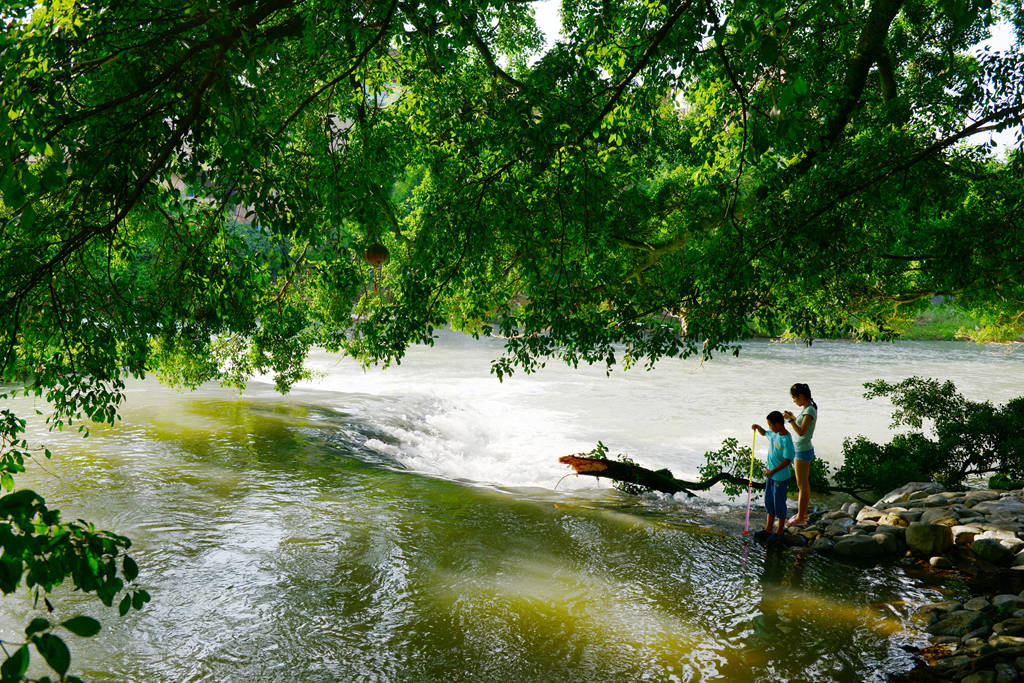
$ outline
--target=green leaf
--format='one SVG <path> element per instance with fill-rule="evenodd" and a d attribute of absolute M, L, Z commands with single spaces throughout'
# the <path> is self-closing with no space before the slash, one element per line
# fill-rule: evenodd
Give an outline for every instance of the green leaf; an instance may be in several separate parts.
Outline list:
<path fill-rule="evenodd" d="M 126 581 L 133 581 L 138 576 L 139 570 L 137 563 L 129 556 L 125 556 L 123 562 L 123 570 Z"/>
<path fill-rule="evenodd" d="M 126 594 L 121 600 L 118 605 L 118 609 L 120 616 L 126 615 L 131 608 L 132 602 L 131 596 Z"/>
<path fill-rule="evenodd" d="M 794 80 L 792 85 L 795 93 L 800 96 L 806 95 L 808 91 L 808 85 L 805 80 L 801 76 L 797 76 Z"/>
<path fill-rule="evenodd" d="M 43 634 L 43 635 L 33 639 L 37 650 L 53 670 L 63 677 L 66 673 L 70 664 L 70 653 L 66 645 L 62 639 L 52 634 Z"/>
<path fill-rule="evenodd" d="M 21 647 L 12 655 L 7 658 L 0 667 L 0 673 L 4 681 L 15 680 L 20 680 L 25 673 L 29 665 L 30 655 L 27 644 Z"/>
<path fill-rule="evenodd" d="M 8 472 L 4 472 L 0 478 L 0 484 L 5 490 L 10 491 L 14 488 L 14 481 L 12 476 Z"/>
<path fill-rule="evenodd" d="M 774 64 L 778 57 L 779 51 L 779 45 L 775 38 L 771 36 L 767 36 L 761 43 L 759 49 L 759 53 L 762 63 L 769 65 Z"/>
<path fill-rule="evenodd" d="M 91 637 L 100 631 L 101 627 L 100 622 L 92 617 L 84 616 L 79 616 L 65 621 L 60 624 L 76 635 L 83 637 Z"/>
<path fill-rule="evenodd" d="M 38 617 L 31 621 L 25 630 L 26 637 L 30 637 L 34 634 L 47 629 L 50 627 L 50 623 L 46 618 Z"/>

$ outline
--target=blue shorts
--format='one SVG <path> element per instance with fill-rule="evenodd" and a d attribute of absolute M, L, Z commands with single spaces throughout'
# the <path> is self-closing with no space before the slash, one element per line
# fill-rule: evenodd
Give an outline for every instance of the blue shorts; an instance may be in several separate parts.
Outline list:
<path fill-rule="evenodd" d="M 806 451 L 795 451 L 795 460 L 806 462 L 812 462 L 815 458 L 815 454 L 813 448 Z"/>
<path fill-rule="evenodd" d="M 768 515 L 773 515 L 777 518 L 786 519 L 787 515 L 787 493 L 789 480 L 779 481 L 770 478 L 765 481 L 765 508 Z"/>

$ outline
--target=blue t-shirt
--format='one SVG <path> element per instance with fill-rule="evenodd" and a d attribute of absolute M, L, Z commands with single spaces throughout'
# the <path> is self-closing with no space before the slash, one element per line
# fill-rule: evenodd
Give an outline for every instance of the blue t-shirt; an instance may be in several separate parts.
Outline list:
<path fill-rule="evenodd" d="M 785 460 L 793 461 L 794 457 L 794 448 L 793 439 L 790 434 L 778 434 L 770 430 L 766 430 L 766 436 L 768 437 L 770 445 L 767 461 L 767 471 L 775 468 Z M 770 478 L 776 481 L 785 481 L 792 477 L 788 466 L 773 474 Z"/>

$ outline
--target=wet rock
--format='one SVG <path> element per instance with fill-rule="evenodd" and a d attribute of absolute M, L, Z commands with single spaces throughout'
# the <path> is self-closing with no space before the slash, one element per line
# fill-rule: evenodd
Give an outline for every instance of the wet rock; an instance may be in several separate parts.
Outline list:
<path fill-rule="evenodd" d="M 951 657 L 947 657 L 937 660 L 933 665 L 935 669 L 943 675 L 954 677 L 972 664 L 973 658 L 966 655 L 955 655 Z"/>
<path fill-rule="evenodd" d="M 963 609 L 979 611 L 982 611 L 992 606 L 992 603 L 986 598 L 979 596 L 969 600 L 963 604 Z"/>
<path fill-rule="evenodd" d="M 933 635 L 950 635 L 961 636 L 978 631 L 984 628 L 991 628 L 991 621 L 984 613 L 971 610 L 961 610 L 946 614 L 927 628 L 928 632 Z"/>
<path fill-rule="evenodd" d="M 901 526 L 885 525 L 880 524 L 876 528 L 876 533 L 885 533 L 893 535 L 900 539 L 901 541 L 905 539 L 905 527 Z"/>
<path fill-rule="evenodd" d="M 845 507 L 847 514 L 851 515 L 852 517 L 856 518 L 860 511 L 864 507 L 861 503 L 855 502 L 851 502 Z"/>
<path fill-rule="evenodd" d="M 923 498 L 930 494 L 940 492 L 945 489 L 939 484 L 932 482 L 911 482 L 899 488 L 895 489 L 884 496 L 873 506 L 877 508 L 881 505 L 893 503 L 904 502 L 911 500 L 911 496 L 916 494 L 915 498 Z"/>
<path fill-rule="evenodd" d="M 1024 551 L 1018 553 L 1013 559 L 1011 563 L 1013 567 L 1019 567 L 1024 566 Z"/>
<path fill-rule="evenodd" d="M 995 624 L 992 629 L 994 634 L 1008 636 L 1024 636 L 1024 619 L 1010 618 Z"/>
<path fill-rule="evenodd" d="M 972 637 L 964 641 L 963 645 L 959 652 L 970 655 L 979 655 L 988 653 L 995 649 L 986 639 L 979 637 Z"/>
<path fill-rule="evenodd" d="M 973 541 L 970 547 L 977 557 L 988 562 L 1000 565 L 1005 564 L 1009 564 L 1013 557 L 1011 551 L 995 539 L 987 538 L 981 538 Z"/>
<path fill-rule="evenodd" d="M 996 540 L 1009 549 L 1014 554 L 1024 549 L 1024 543 L 1014 532 L 1004 529 L 985 530 L 978 538 L 990 538 Z"/>
<path fill-rule="evenodd" d="M 831 535 L 839 535 L 848 533 L 855 524 L 854 519 L 847 517 L 837 520 L 826 528 L 824 533 Z"/>
<path fill-rule="evenodd" d="M 783 543 L 789 547 L 802 547 L 807 545 L 808 543 L 807 539 L 802 535 L 798 533 L 788 533 L 783 536 Z"/>
<path fill-rule="evenodd" d="M 1001 612 L 1009 613 L 1024 609 L 1024 598 L 1017 595 L 1009 594 L 1001 594 L 992 598 L 992 605 Z"/>
<path fill-rule="evenodd" d="M 923 512 L 919 520 L 923 524 L 943 524 L 951 527 L 959 524 L 959 520 L 957 516 L 947 508 L 929 508 Z"/>
<path fill-rule="evenodd" d="M 920 519 L 923 514 L 924 510 L 906 510 L 895 513 L 899 518 L 904 520 L 908 524 L 913 523 L 920 520 Z"/>
<path fill-rule="evenodd" d="M 963 604 L 959 601 L 944 601 L 925 605 L 917 609 L 914 613 L 914 618 L 918 620 L 927 619 L 933 616 L 941 617 L 943 615 L 963 609 Z"/>
<path fill-rule="evenodd" d="M 996 673 L 996 683 L 1015 683 L 1021 679 L 1015 667 L 1005 662 L 999 662 L 995 664 L 994 669 Z"/>
<path fill-rule="evenodd" d="M 950 645 L 959 646 L 960 642 L 960 638 L 953 636 L 940 636 L 932 639 L 933 644 L 940 645 Z"/>
<path fill-rule="evenodd" d="M 904 549 L 904 544 L 898 537 L 892 534 L 882 533 L 875 533 L 870 536 L 880 547 L 882 554 L 889 555 L 895 555 L 901 553 Z"/>
<path fill-rule="evenodd" d="M 950 527 L 938 524 L 931 524 L 913 523 L 906 528 L 905 537 L 907 545 L 912 551 L 929 556 L 941 554 L 953 546 L 953 539 Z"/>
<path fill-rule="evenodd" d="M 975 526 L 965 525 L 955 525 L 951 527 L 954 538 L 954 543 L 958 545 L 969 545 L 978 534 L 982 533 L 981 529 Z"/>
<path fill-rule="evenodd" d="M 929 559 L 930 566 L 939 569 L 948 569 L 953 567 L 953 562 L 949 557 L 943 556 L 934 556 Z"/>
<path fill-rule="evenodd" d="M 835 543 L 830 539 L 824 536 L 820 536 L 812 542 L 811 547 L 814 550 L 823 553 L 832 553 Z"/>
<path fill-rule="evenodd" d="M 988 641 L 990 645 L 998 649 L 1009 648 L 1024 647 L 1024 637 L 1020 636 L 1012 636 L 997 634 L 990 637 Z"/>
<path fill-rule="evenodd" d="M 883 548 L 873 537 L 861 535 L 848 535 L 837 538 L 835 541 L 834 550 L 837 554 L 847 558 L 862 559 L 872 559 L 877 557 L 883 553 Z"/>
<path fill-rule="evenodd" d="M 968 675 L 960 679 L 964 683 L 995 683 L 996 677 L 996 672 L 993 670 L 981 670 Z"/>

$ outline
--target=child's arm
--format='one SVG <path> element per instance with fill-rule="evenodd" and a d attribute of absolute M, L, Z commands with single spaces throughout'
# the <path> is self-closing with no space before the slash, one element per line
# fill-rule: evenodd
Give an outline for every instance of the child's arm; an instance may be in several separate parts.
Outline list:
<path fill-rule="evenodd" d="M 772 469 L 766 472 L 765 479 L 768 479 L 776 473 L 784 469 L 790 465 L 790 459 L 786 458 L 779 465 Z"/>
<path fill-rule="evenodd" d="M 762 436 L 763 436 L 767 433 L 765 431 L 760 425 L 756 424 L 752 424 L 752 430 L 756 431 Z"/>

